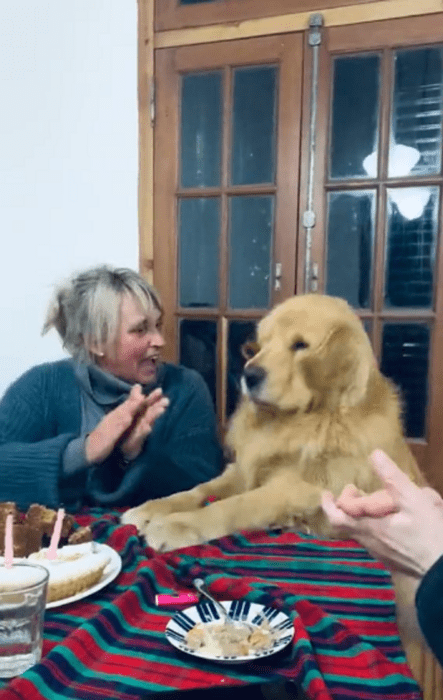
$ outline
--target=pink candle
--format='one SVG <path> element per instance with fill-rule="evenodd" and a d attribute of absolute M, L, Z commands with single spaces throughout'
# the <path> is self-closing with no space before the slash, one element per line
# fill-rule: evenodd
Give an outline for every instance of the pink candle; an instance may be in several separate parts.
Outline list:
<path fill-rule="evenodd" d="M 46 557 L 51 560 L 56 558 L 58 545 L 61 533 L 62 525 L 65 512 L 63 508 L 58 509 L 58 510 L 55 524 L 49 547 L 47 551 Z"/>
<path fill-rule="evenodd" d="M 13 514 L 8 514 L 6 518 L 5 529 L 4 556 L 5 567 L 9 569 L 12 568 L 13 560 Z"/>

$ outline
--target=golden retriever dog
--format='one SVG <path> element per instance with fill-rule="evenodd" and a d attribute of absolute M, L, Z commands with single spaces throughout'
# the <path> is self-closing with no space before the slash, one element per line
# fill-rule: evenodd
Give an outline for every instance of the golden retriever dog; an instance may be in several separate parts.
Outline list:
<path fill-rule="evenodd" d="M 244 367 L 242 399 L 232 419 L 226 440 L 236 458 L 220 476 L 188 491 L 148 502 L 123 514 L 122 523 L 135 525 L 152 548 L 164 551 L 201 543 L 240 531 L 282 527 L 303 528 L 327 537 L 341 534 L 332 530 L 321 508 L 321 493 L 324 488 L 338 496 L 346 484 L 352 483 L 365 492 L 373 492 L 382 486 L 368 462 L 368 457 L 375 448 L 383 449 L 418 485 L 425 483 L 403 435 L 399 398 L 393 385 L 379 371 L 366 333 L 359 319 L 344 300 L 317 294 L 307 294 L 291 298 L 274 308 L 258 325 L 257 343 L 253 344 L 251 356 Z M 409 577 L 399 576 L 405 604 L 413 610 L 413 589 Z M 205 505 L 209 497 L 215 497 L 215 502 Z"/>
<path fill-rule="evenodd" d="M 221 537 L 238 531 L 291 526 L 305 528 L 325 536 L 333 535 L 320 504 L 322 490 L 327 489 L 338 495 L 346 484 L 352 483 L 365 492 L 371 492 L 382 486 L 368 463 L 368 455 L 376 448 L 383 449 L 416 483 L 425 483 L 403 436 L 398 396 L 395 389 L 378 369 L 368 337 L 359 319 L 344 300 L 317 294 L 307 294 L 290 298 L 275 308 L 259 323 L 257 343 L 252 345 L 253 355 L 245 365 L 242 381 L 244 394 L 232 419 L 226 440 L 236 458 L 221 475 L 188 491 L 150 501 L 123 514 L 122 523 L 135 525 L 151 547 L 161 551 L 167 551 Z M 216 501 L 203 508 L 209 496 Z"/>

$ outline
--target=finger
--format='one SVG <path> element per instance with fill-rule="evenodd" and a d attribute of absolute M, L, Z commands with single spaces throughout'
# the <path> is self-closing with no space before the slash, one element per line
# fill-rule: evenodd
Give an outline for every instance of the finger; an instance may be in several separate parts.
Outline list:
<path fill-rule="evenodd" d="M 342 493 L 341 496 L 350 497 L 359 497 L 363 495 L 365 493 L 354 484 L 347 484 L 344 488 Z"/>
<path fill-rule="evenodd" d="M 129 397 L 132 398 L 137 398 L 143 397 L 144 399 L 142 392 L 142 388 L 140 384 L 134 384 L 131 389 L 129 393 Z"/>
<path fill-rule="evenodd" d="M 340 505 L 341 501 L 345 502 L 349 499 L 354 499 L 363 495 L 365 493 L 358 488 L 358 487 L 353 484 L 348 484 L 344 486 L 341 494 L 336 500 L 337 505 Z"/>
<path fill-rule="evenodd" d="M 149 420 L 154 416 L 156 416 L 156 411 L 160 409 L 162 414 L 169 405 L 170 401 L 167 397 L 160 397 L 153 405 L 147 406 L 145 410 L 141 419 L 142 420 L 146 419 Z"/>
<path fill-rule="evenodd" d="M 439 493 L 430 487 L 424 487 L 421 489 L 422 493 L 426 495 L 429 499 L 432 504 L 438 507 L 443 508 L 443 500 Z"/>
<path fill-rule="evenodd" d="M 418 488 L 400 468 L 381 450 L 376 450 L 368 457 L 375 471 L 384 483 L 387 490 L 396 502 L 415 494 Z"/>
<path fill-rule="evenodd" d="M 146 400 L 148 406 L 152 405 L 157 401 L 162 398 L 163 394 L 162 390 L 159 386 L 147 395 Z"/>
<path fill-rule="evenodd" d="M 386 490 L 381 490 L 370 494 L 366 495 L 360 499 L 358 504 L 360 508 L 360 512 L 357 514 L 361 517 L 365 516 L 376 517 L 383 517 L 397 511 L 397 506 L 391 494 Z"/>
<path fill-rule="evenodd" d="M 349 484 L 344 487 L 342 492 L 335 502 L 337 507 L 341 509 L 351 516 L 356 517 L 360 516 L 364 512 L 360 504 L 361 502 L 361 497 L 365 494 L 353 484 Z"/>
<path fill-rule="evenodd" d="M 331 524 L 335 526 L 343 526 L 353 528 L 355 525 L 355 520 L 336 505 L 333 495 L 328 491 L 323 491 L 321 497 L 321 505 L 324 512 Z"/>
<path fill-rule="evenodd" d="M 145 413 L 142 414 L 137 421 L 130 435 L 124 443 L 124 447 L 127 448 L 135 447 L 136 443 L 141 443 L 152 432 L 152 428 L 155 421 L 165 410 L 167 405 L 157 404 L 148 408 Z"/>
<path fill-rule="evenodd" d="M 149 408 L 140 419 L 137 424 L 136 429 L 139 434 L 147 434 L 152 430 L 152 426 L 156 419 L 165 412 L 167 406 L 162 404 L 157 404 Z"/>
<path fill-rule="evenodd" d="M 142 394 L 142 388 L 140 384 L 135 384 L 131 389 L 129 394 L 126 400 L 121 404 L 119 408 L 123 411 L 129 409 L 131 415 L 135 415 L 142 407 L 146 401 L 146 397 Z"/>

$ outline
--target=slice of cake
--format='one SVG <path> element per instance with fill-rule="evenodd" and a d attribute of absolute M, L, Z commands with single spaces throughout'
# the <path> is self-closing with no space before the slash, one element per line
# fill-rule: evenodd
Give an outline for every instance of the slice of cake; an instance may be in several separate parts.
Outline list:
<path fill-rule="evenodd" d="M 39 504 L 31 504 L 25 514 L 18 510 L 15 502 L 0 502 L 0 555 L 4 554 L 5 521 L 8 514 L 13 514 L 13 537 L 14 557 L 25 557 L 39 550 L 43 546 L 49 545 L 50 539 L 52 535 L 57 516 L 57 511 Z M 63 519 L 60 540 L 61 544 L 78 544 L 92 541 L 92 532 L 90 526 L 78 527 L 73 516 L 66 512 Z"/>
<path fill-rule="evenodd" d="M 13 522 L 18 522 L 19 514 L 17 507 L 15 502 L 6 501 L 8 502 L 0 502 L 0 525 L 4 526 L 5 524 L 7 515 L 12 514 L 13 516 Z"/>
<path fill-rule="evenodd" d="M 21 558 L 39 550 L 42 543 L 42 536 L 40 532 L 37 528 L 32 527 L 25 522 L 13 522 L 13 556 Z M 5 524 L 0 524 L 0 554 L 4 555 L 5 528 Z"/>
<path fill-rule="evenodd" d="M 78 544 L 82 543 L 91 542 L 93 538 L 92 537 L 92 532 L 90 526 L 84 526 L 78 528 L 71 533 L 68 538 L 68 544 Z"/>
<path fill-rule="evenodd" d="M 57 513 L 55 510 L 46 507 L 39 504 L 31 504 L 26 514 L 26 522 L 35 527 L 39 528 L 44 536 L 51 537 L 54 527 L 56 521 Z M 65 513 L 62 526 L 61 535 L 62 538 L 67 538 L 73 529 L 74 519 L 70 514 Z"/>
<path fill-rule="evenodd" d="M 75 595 L 93 586 L 100 581 L 104 570 L 110 559 L 106 552 L 100 551 L 95 552 L 91 542 L 74 545 L 67 545 L 57 550 L 57 557 L 50 561 L 46 556 L 47 548 L 29 555 L 28 559 L 43 566 L 49 570 L 48 594 L 47 601 L 51 602 Z"/>

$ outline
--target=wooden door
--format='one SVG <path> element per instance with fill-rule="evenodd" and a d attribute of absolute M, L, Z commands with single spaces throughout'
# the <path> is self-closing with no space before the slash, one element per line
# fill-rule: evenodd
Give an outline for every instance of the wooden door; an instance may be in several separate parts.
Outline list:
<path fill-rule="evenodd" d="M 443 493 L 443 453 L 440 448 L 443 400 L 442 382 L 443 364 L 443 255 L 441 242 L 442 220 L 441 193 L 443 181 L 442 170 L 443 29 L 430 17 L 422 17 L 327 29 L 321 50 L 319 92 L 315 200 L 316 224 L 313 231 L 312 260 L 318 267 L 318 290 L 346 298 L 357 310 L 366 327 L 382 369 L 400 387 L 404 404 L 404 422 L 411 446 L 421 466 L 433 485 Z M 303 283 L 303 245 L 299 246 L 299 290 Z M 302 173 L 308 159 L 303 156 Z M 305 136 L 304 151 L 309 147 Z"/>
<path fill-rule="evenodd" d="M 274 304 L 294 293 L 295 279 L 302 70 L 302 36 L 295 34 L 156 51 L 157 112 L 156 116 L 154 193 L 155 201 L 154 258 L 154 282 L 165 304 L 165 334 L 170 360 L 196 368 L 208 382 L 222 426 L 236 404 L 242 365 L 240 347 L 254 332 L 256 321 Z"/>

